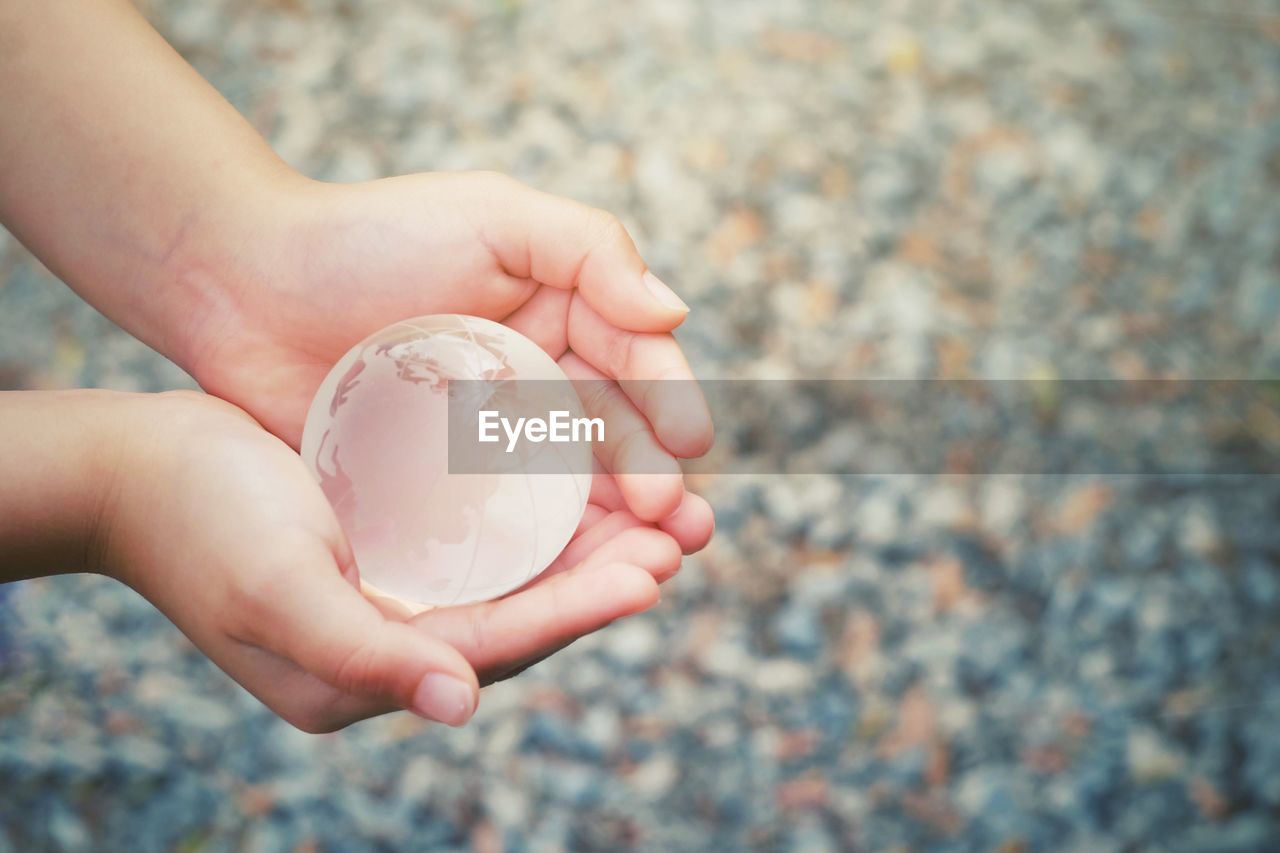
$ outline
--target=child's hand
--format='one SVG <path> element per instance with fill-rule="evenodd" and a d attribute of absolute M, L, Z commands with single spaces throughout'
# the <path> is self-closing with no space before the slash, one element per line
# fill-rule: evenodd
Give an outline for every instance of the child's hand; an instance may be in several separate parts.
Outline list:
<path fill-rule="evenodd" d="M 659 394 L 638 380 L 693 380 L 671 330 L 683 320 L 688 308 L 649 272 L 619 221 L 601 211 L 530 189 L 498 174 L 419 174 L 345 187 L 284 178 L 269 215 L 255 217 L 258 226 L 218 257 L 199 245 L 176 250 L 174 275 L 202 294 L 199 313 L 191 316 L 178 358 L 210 392 L 240 405 L 287 442 L 297 447 L 310 398 L 333 363 L 356 341 L 387 324 L 419 314 L 460 312 L 499 320 L 529 336 L 557 359 L 570 377 L 624 380 L 618 393 L 584 401 L 611 424 L 601 457 L 608 471 L 626 471 L 628 453 L 668 459 L 668 474 L 617 475 L 617 489 L 632 512 L 649 522 L 660 522 L 681 509 L 682 520 L 674 521 L 686 549 L 700 548 L 710 534 L 711 513 L 702 499 L 686 497 L 676 458 L 701 455 L 712 441 L 712 427 L 705 403 L 692 381 L 669 384 Z"/>
<path fill-rule="evenodd" d="M 24 49 L 0 66 L 0 206 L 0 218 L 48 267 L 115 321 L 192 372 L 205 389 L 241 407 L 290 445 L 297 447 L 309 401 L 329 367 L 356 341 L 392 322 L 427 313 L 470 313 L 507 323 L 542 344 L 573 378 L 602 376 L 623 382 L 618 392 L 586 401 L 611 423 L 601 461 L 617 482 L 603 485 L 641 519 L 678 529 L 686 549 L 700 547 L 712 530 L 706 502 L 685 495 L 676 457 L 698 455 L 709 446 L 713 434 L 705 403 L 690 381 L 657 393 L 640 381 L 693 378 L 670 332 L 686 315 L 684 303 L 650 274 L 618 220 L 600 211 L 538 192 L 491 173 L 424 174 L 348 186 L 323 185 L 304 179 L 275 157 L 263 139 L 170 48 L 126 0 L 90 4 L 19 3 L 6 30 Z M 636 456 L 667 464 L 667 473 L 625 474 Z"/>
<path fill-rule="evenodd" d="M 115 448 L 101 455 L 118 460 L 92 537 L 102 570 L 130 584 L 166 614 L 212 660 L 286 720 L 307 731 L 331 730 L 400 707 L 455 726 L 467 721 L 476 707 L 478 685 L 511 675 L 584 634 L 652 605 L 658 598 L 657 583 L 676 571 L 681 551 L 670 535 L 640 525 L 629 513 L 598 514 L 588 521 L 554 567 L 523 590 L 496 602 L 431 611 L 412 618 L 395 604 L 363 598 L 349 547 L 327 501 L 297 455 L 236 408 L 206 395 L 183 392 L 160 395 L 132 395 L 123 424 L 116 415 Z"/>

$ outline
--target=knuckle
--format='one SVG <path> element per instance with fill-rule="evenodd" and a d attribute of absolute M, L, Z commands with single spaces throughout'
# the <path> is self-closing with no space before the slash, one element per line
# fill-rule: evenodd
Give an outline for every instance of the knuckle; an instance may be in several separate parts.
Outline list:
<path fill-rule="evenodd" d="M 157 394 L 158 399 L 177 401 L 187 401 L 204 400 L 206 396 L 204 393 L 196 391 L 192 389 L 172 389 L 170 390 L 162 391 Z"/>
<path fill-rule="evenodd" d="M 491 603 L 486 603 L 477 609 L 467 623 L 467 635 L 473 651 L 478 654 L 482 654 L 487 649 L 491 639 L 491 621 L 495 606 Z"/>
<path fill-rule="evenodd" d="M 269 708 L 284 721 L 300 731 L 310 734 L 322 734 L 337 731 L 351 724 L 356 718 L 350 714 L 341 712 L 337 701 L 342 695 L 337 690 L 308 676 L 303 681 L 295 682 L 286 690 L 280 690 L 272 700 L 267 702 Z"/>
<path fill-rule="evenodd" d="M 242 575 L 235 580 L 230 588 L 228 613 L 233 617 L 237 635 L 246 641 L 259 642 L 272 624 L 280 603 L 292 594 L 294 585 L 286 570 L 279 568 L 269 568 Z"/>
<path fill-rule="evenodd" d="M 272 709 L 288 724 L 305 733 L 312 734 L 327 734 L 342 730 L 360 720 L 386 712 L 389 708 L 352 711 L 347 694 L 309 675 L 307 682 L 285 696 L 280 707 L 273 705 Z"/>
<path fill-rule="evenodd" d="M 550 613 L 555 614 L 558 618 L 562 618 L 568 615 L 571 611 L 570 602 L 566 601 L 563 581 L 557 582 L 554 578 L 552 583 L 547 584 L 549 599 L 548 607 Z"/>
<path fill-rule="evenodd" d="M 622 400 L 623 395 L 619 386 L 613 382 L 600 380 L 593 383 L 593 387 L 588 389 L 583 402 L 584 408 L 588 411 L 602 416 L 612 411 Z"/>
<path fill-rule="evenodd" d="M 634 332 L 621 332 L 613 335 L 606 346 L 605 359 L 607 369 L 613 376 L 622 376 L 628 373 L 637 336 Z"/>
<path fill-rule="evenodd" d="M 278 638 L 270 634 L 291 614 L 290 605 L 297 597 L 298 588 L 309 580 L 302 568 L 310 556 L 316 553 L 317 544 L 314 534 L 293 528 L 277 530 L 269 541 L 259 545 L 251 560 L 227 566 L 226 610 L 240 639 L 257 644 L 273 646 Z"/>
<path fill-rule="evenodd" d="M 644 473 L 646 468 L 644 461 L 648 456 L 639 452 L 646 450 L 648 431 L 642 426 L 638 425 L 617 439 L 610 458 L 612 472 L 616 474 L 627 473 Z M 623 470 L 622 465 L 629 460 L 634 470 Z"/>
<path fill-rule="evenodd" d="M 208 393 L 189 389 L 174 389 L 160 392 L 155 395 L 156 400 L 166 407 L 166 411 L 179 415 L 203 418 L 208 417 L 211 412 L 217 412 L 222 415 L 253 423 L 252 417 L 238 407 Z"/>
<path fill-rule="evenodd" d="M 366 639 L 358 644 L 341 652 L 336 660 L 330 684 L 342 691 L 362 695 L 381 691 L 378 662 L 379 658 L 377 644 L 371 639 Z"/>
<path fill-rule="evenodd" d="M 467 173 L 472 179 L 493 189 L 504 189 L 520 184 L 515 179 L 504 173 L 494 170 L 476 170 Z"/>
<path fill-rule="evenodd" d="M 595 235 L 594 245 L 598 246 L 630 242 L 630 237 L 623 223 L 616 215 L 609 211 L 593 207 L 588 214 L 588 222 Z"/>

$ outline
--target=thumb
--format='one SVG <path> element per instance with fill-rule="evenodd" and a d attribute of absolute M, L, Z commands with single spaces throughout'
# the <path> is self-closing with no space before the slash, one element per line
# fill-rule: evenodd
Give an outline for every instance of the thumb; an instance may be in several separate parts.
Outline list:
<path fill-rule="evenodd" d="M 387 619 L 344 578 L 331 553 L 318 544 L 310 555 L 298 554 L 292 568 L 254 585 L 242 609 L 245 640 L 282 656 L 333 687 L 353 695 L 389 701 L 414 713 L 453 726 L 460 726 L 471 718 L 479 700 L 477 675 L 463 656 L 450 646 L 401 622 Z M 318 559 L 330 564 L 323 571 L 312 571 Z"/>
<path fill-rule="evenodd" d="M 470 176 L 483 182 L 483 207 L 472 220 L 508 275 L 563 289 L 577 288 L 589 304 L 608 321 L 619 328 L 640 332 L 665 332 L 677 327 L 688 313 L 688 306 L 646 266 L 627 230 L 613 214 L 565 198 L 538 191 L 496 172 Z"/>

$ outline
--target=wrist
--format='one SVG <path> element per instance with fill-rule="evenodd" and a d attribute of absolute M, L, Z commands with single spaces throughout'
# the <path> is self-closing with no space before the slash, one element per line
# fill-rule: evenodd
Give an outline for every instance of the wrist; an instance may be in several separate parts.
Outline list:
<path fill-rule="evenodd" d="M 104 572 L 105 552 L 116 512 L 125 437 L 129 434 L 127 409 L 143 395 L 81 390 L 62 392 L 6 392 L 0 395 L 0 470 L 6 471 L 6 482 L 0 490 L 0 581 L 68 572 Z"/>
<path fill-rule="evenodd" d="M 113 409 L 102 417 L 105 423 L 91 449 L 98 458 L 99 494 L 95 496 L 98 508 L 89 531 L 90 571 L 110 576 L 147 595 L 155 580 L 153 568 L 176 560 L 179 543 L 166 539 L 172 512 L 190 498 L 185 480 L 209 447 L 209 425 L 219 423 L 219 418 L 247 418 L 241 410 L 205 394 L 188 390 L 143 394 L 114 394 Z"/>
<path fill-rule="evenodd" d="M 154 268 L 149 290 L 158 295 L 144 329 L 134 327 L 129 330 L 199 379 L 199 367 L 222 340 L 238 337 L 253 326 L 249 315 L 264 291 L 275 287 L 281 271 L 282 246 L 288 245 L 290 232 L 306 197 L 316 184 L 278 162 L 239 169 L 240 179 L 227 183 L 215 197 L 204 199 L 185 225 L 172 236 L 160 262 Z"/>

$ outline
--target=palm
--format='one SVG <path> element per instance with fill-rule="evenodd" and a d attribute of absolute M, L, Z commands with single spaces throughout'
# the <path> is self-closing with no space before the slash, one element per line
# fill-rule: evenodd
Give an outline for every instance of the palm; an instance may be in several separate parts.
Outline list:
<path fill-rule="evenodd" d="M 513 185 L 489 176 L 430 174 L 354 186 L 322 188 L 327 205 L 307 198 L 306 210 L 332 211 L 298 217 L 270 264 L 252 274 L 272 284 L 241 303 L 235 317 L 223 324 L 195 367 L 197 377 L 207 389 L 245 408 L 270 430 L 297 448 L 310 399 L 330 368 L 347 349 L 370 332 L 407 317 L 436 313 L 467 313 L 505 323 L 540 344 L 573 378 L 632 379 L 688 376 L 688 368 L 670 334 L 621 328 L 606 320 L 601 310 L 633 315 L 629 294 L 619 299 L 600 285 L 595 295 L 576 285 L 592 273 L 603 279 L 622 274 L 592 260 L 613 250 L 606 241 L 622 239 L 633 256 L 635 246 L 606 219 L 576 256 L 541 252 L 509 199 Z M 671 458 L 669 476 L 625 477 L 598 484 L 596 509 L 612 512 L 627 506 L 650 522 L 666 518 L 680 507 L 683 494 L 674 455 L 697 455 L 710 440 L 710 424 L 704 413 L 682 405 L 642 412 L 623 401 L 608 399 L 609 414 L 631 425 L 618 434 L 641 430 L 653 436 L 649 450 Z M 706 537 L 700 529 L 680 538 L 687 547 Z M 709 535 L 709 514 L 697 506 L 698 524 Z M 621 465 L 605 451 L 606 469 L 622 470 Z M 647 450 L 631 441 L 632 452 Z"/>
<path fill-rule="evenodd" d="M 371 332 L 407 317 L 436 313 L 467 313 L 502 321 L 532 296 L 536 287 L 512 280 L 463 223 L 424 209 L 407 218 L 379 203 L 383 185 L 362 186 L 354 199 L 327 206 L 340 213 L 310 218 L 286 237 L 285 250 L 274 254 L 271 265 L 250 274 L 271 283 L 244 302 L 220 329 L 213 330 L 211 346 L 202 353 L 195 372 L 204 386 L 244 407 L 273 432 L 296 448 L 310 399 L 329 369 L 348 348 Z M 351 188 L 325 188 L 325 192 L 350 193 Z"/>
<path fill-rule="evenodd" d="M 184 492 L 199 499 L 172 501 L 168 477 L 137 481 L 128 499 L 151 509 L 144 537 L 127 530 L 129 581 L 170 617 L 210 658 L 281 715 L 305 729 L 329 729 L 409 703 L 424 670 L 449 672 L 481 685 L 511 674 L 603 624 L 651 605 L 656 598 L 655 580 L 662 581 L 678 567 L 679 551 L 670 538 L 654 530 L 623 523 L 616 517 L 579 534 L 539 583 L 497 602 L 431 611 L 413 616 L 394 602 L 364 598 L 359 592 L 350 549 L 329 506 L 296 454 L 232 407 L 203 395 L 169 395 L 154 440 L 165 444 Z"/>

